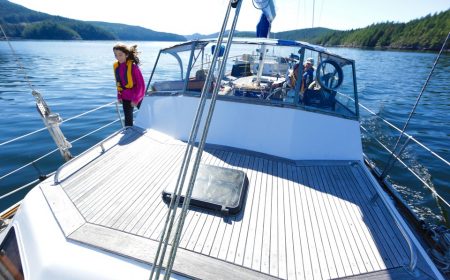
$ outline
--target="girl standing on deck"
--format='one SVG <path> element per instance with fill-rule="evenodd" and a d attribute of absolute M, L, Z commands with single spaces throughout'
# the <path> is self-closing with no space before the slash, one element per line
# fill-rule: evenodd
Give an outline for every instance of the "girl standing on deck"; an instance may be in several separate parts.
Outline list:
<path fill-rule="evenodd" d="M 118 102 L 122 103 L 125 119 L 125 126 L 133 126 L 133 113 L 134 107 L 139 108 L 144 96 L 145 86 L 142 74 L 138 66 L 140 63 L 137 50 L 137 44 L 129 47 L 120 43 L 114 46 L 113 50 L 115 57 L 117 60 L 114 64 L 114 70 L 117 89 L 117 94 Z"/>

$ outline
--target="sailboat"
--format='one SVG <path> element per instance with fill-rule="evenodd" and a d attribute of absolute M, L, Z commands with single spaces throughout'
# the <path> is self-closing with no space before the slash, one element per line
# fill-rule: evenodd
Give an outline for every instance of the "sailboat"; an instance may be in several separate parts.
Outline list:
<path fill-rule="evenodd" d="M 133 126 L 123 128 L 64 164 L 51 176 L 33 188 L 23 200 L 9 225 L 0 235 L 0 275 L 6 279 L 157 279 L 345 279 L 444 279 L 424 247 L 364 162 L 361 140 L 355 61 L 329 52 L 326 48 L 302 42 L 265 38 L 275 17 L 274 2 L 260 3 L 262 38 L 233 38 L 242 2 L 231 0 L 228 6 L 221 32 L 217 39 L 184 42 L 161 50 L 148 83 L 147 93 Z M 315 64 L 315 82 L 306 86 L 303 81 L 304 64 L 307 59 Z M 53 134 L 64 152 L 70 147 L 54 126 Z M 295 82 L 286 74 L 293 71 L 296 64 L 299 72 Z M 173 70 L 170 74 L 160 72 L 161 65 L 172 65 Z M 41 103 L 42 117 L 48 117 L 45 103 Z M 232 22 L 227 39 L 224 34 L 230 18 Z"/>

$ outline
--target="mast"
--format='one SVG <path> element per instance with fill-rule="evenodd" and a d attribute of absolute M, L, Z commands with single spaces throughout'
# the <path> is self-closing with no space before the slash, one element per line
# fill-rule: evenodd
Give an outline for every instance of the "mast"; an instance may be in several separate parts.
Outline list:
<path fill-rule="evenodd" d="M 271 23 L 272 23 L 276 15 L 274 1 L 269 0 L 262 2 L 254 1 L 254 6 L 262 11 L 260 20 L 257 26 L 257 37 L 262 37 L 269 38 L 270 36 Z M 266 53 L 266 46 L 262 45 L 260 50 L 259 61 L 259 66 L 257 75 L 255 83 L 259 85 L 263 70 Z"/>
<path fill-rule="evenodd" d="M 313 0 L 313 6 L 312 21 L 312 29 L 314 26 L 314 22 L 315 8 L 315 0 Z"/>

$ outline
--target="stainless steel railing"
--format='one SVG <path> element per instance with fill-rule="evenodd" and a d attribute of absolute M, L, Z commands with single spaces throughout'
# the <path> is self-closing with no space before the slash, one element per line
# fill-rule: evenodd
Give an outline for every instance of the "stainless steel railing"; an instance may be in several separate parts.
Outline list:
<path fill-rule="evenodd" d="M 37 158 L 5 174 L 0 176 L 0 182 L 5 179 L 10 177 L 29 167 L 33 167 L 36 171 L 38 173 L 39 179 L 32 180 L 32 181 L 0 196 L 0 200 L 10 196 L 22 190 L 35 185 L 47 177 L 43 175 L 37 166 L 38 163 L 48 157 L 59 150 L 56 148 Z M 66 123 L 71 121 L 93 113 L 107 107 L 114 105 L 118 114 L 118 118 L 75 139 L 70 142 L 75 143 L 114 124 L 120 122 L 123 124 L 119 109 L 116 101 L 113 102 L 110 102 L 85 112 L 62 121 L 62 123 Z M 25 140 L 34 135 L 40 132 L 47 130 L 46 127 L 44 127 L 31 132 L 0 143 L 0 147 L 6 146 L 13 143 L 23 140 Z M 52 175 L 56 172 L 52 172 L 47 175 Z"/>

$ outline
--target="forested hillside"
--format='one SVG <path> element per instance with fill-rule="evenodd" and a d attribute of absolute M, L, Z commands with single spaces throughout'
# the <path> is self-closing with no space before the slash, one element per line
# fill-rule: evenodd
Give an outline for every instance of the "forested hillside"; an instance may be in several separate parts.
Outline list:
<path fill-rule="evenodd" d="M 444 12 L 428 16 L 405 23 L 388 22 L 373 24 L 365 28 L 345 31 L 338 31 L 320 27 L 280 32 L 271 34 L 272 38 L 304 41 L 325 46 L 337 46 L 367 48 L 401 49 L 420 50 L 439 50 L 450 30 L 450 9 Z M 187 39 L 215 38 L 218 34 L 202 35 L 197 33 L 185 37 L 177 34 L 159 32 L 141 27 L 122 24 L 101 22 L 87 22 L 60 17 L 34 11 L 5 0 L 0 0 L 0 22 L 9 37 L 13 38 L 34 39 L 91 40 L 140 40 L 163 41 L 183 41 Z M 255 37 L 255 31 L 236 31 L 235 37 Z"/>
<path fill-rule="evenodd" d="M 141 40 L 164 41 L 185 41 L 184 37 L 179 35 L 168 33 L 158 32 L 140 27 L 121 24 L 117 24 L 96 22 L 88 22 L 56 16 L 34 11 L 10 2 L 6 0 L 0 0 L 0 21 L 8 37 L 18 39 L 44 39 L 67 40 Z"/>
<path fill-rule="evenodd" d="M 287 31 L 275 33 L 274 32 L 273 37 L 278 39 L 293 40 L 312 42 L 325 35 L 335 31 L 331 29 L 318 27 L 316 28 L 309 28 L 297 30 Z"/>
<path fill-rule="evenodd" d="M 403 49 L 420 50 L 439 50 L 444 42 L 447 35 L 450 31 L 450 10 L 433 15 L 429 15 L 423 18 L 411 21 L 407 23 L 398 23 L 390 22 L 374 24 L 361 29 L 346 31 L 332 31 L 325 34 L 314 39 L 313 42 L 321 45 L 328 46 L 362 47 L 377 48 Z M 448 45 L 445 49 L 449 49 Z"/>

